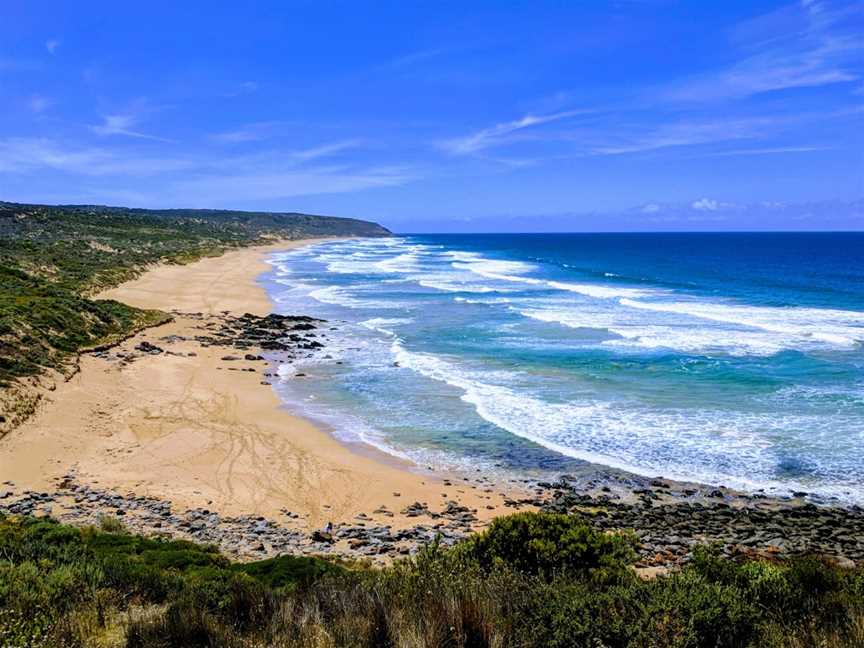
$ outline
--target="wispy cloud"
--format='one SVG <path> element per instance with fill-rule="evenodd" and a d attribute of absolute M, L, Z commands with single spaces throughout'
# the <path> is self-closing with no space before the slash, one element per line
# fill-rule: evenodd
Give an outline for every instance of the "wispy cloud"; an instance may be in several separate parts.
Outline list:
<path fill-rule="evenodd" d="M 100 147 L 67 146 L 46 138 L 8 138 L 0 141 L 0 172 L 24 173 L 43 170 L 55 170 L 83 176 L 148 176 L 189 169 L 193 166 L 191 161 L 177 158 L 140 156 L 128 153 L 122 153 Z"/>
<path fill-rule="evenodd" d="M 51 40 L 46 41 L 45 45 L 46 49 L 51 55 L 55 54 L 56 50 L 57 50 L 61 43 L 59 40 L 53 39 L 49 39 Z"/>
<path fill-rule="evenodd" d="M 769 155 L 793 153 L 805 153 L 832 150 L 832 147 L 822 146 L 781 146 L 777 147 L 752 148 L 717 151 L 706 153 L 705 156 L 717 157 L 722 156 L 752 156 Z"/>
<path fill-rule="evenodd" d="M 55 171 L 85 178 L 103 178 L 110 190 L 105 197 L 139 195 L 140 179 L 146 179 L 146 186 L 167 204 L 204 206 L 241 205 L 245 202 L 286 198 L 297 196 L 347 192 L 402 185 L 415 180 L 417 176 L 409 168 L 377 165 L 366 166 L 345 164 L 334 165 L 308 164 L 356 144 L 354 140 L 326 144 L 285 154 L 276 152 L 246 156 L 213 157 L 202 153 L 187 156 L 165 157 L 141 155 L 134 152 L 104 147 L 70 146 L 45 138 L 0 138 L 0 173 L 31 174 Z"/>
<path fill-rule="evenodd" d="M 665 122 L 663 115 L 652 115 L 652 121 L 647 122 L 638 115 L 629 123 L 624 123 L 619 119 L 612 123 L 599 124 L 592 128 L 560 134 L 573 143 L 575 153 L 582 155 L 618 155 L 644 152 L 677 147 L 704 147 L 745 140 L 762 141 L 786 135 L 808 124 L 853 118 L 857 119 L 864 110 L 861 106 L 853 106 L 829 111 L 775 114 L 764 113 L 757 116 L 721 117 L 710 119 L 671 119 Z M 824 150 L 825 146 L 788 144 L 770 147 L 762 146 L 735 149 L 707 150 L 700 155 L 753 155 Z"/>
<path fill-rule="evenodd" d="M 103 120 L 102 124 L 90 126 L 90 130 L 101 136 L 113 136 L 117 135 L 150 140 L 166 142 L 171 141 L 166 138 L 160 137 L 135 130 L 135 126 L 140 122 L 140 118 L 134 114 L 129 113 L 125 114 L 113 114 L 103 116 Z"/>
<path fill-rule="evenodd" d="M 234 130 L 217 133 L 209 135 L 207 139 L 220 144 L 239 144 L 264 141 L 272 139 L 289 137 L 291 133 L 289 129 L 290 123 L 278 121 L 249 124 Z M 283 157 L 292 159 L 297 162 L 306 162 L 321 158 L 332 156 L 347 150 L 354 149 L 362 145 L 364 140 L 357 138 L 353 138 L 326 143 L 312 147 L 287 152 Z M 261 156 L 268 155 L 267 151 L 257 154 Z"/>
<path fill-rule="evenodd" d="M 276 121 L 267 121 L 248 124 L 236 129 L 212 134 L 207 138 L 217 143 L 228 144 L 235 144 L 265 140 L 278 134 L 279 130 L 284 126 L 284 122 Z"/>
<path fill-rule="evenodd" d="M 171 183 L 165 190 L 179 202 L 198 206 L 213 205 L 236 205 L 249 202 L 279 199 L 310 195 L 346 193 L 369 189 L 403 185 L 415 179 L 406 169 L 391 167 L 374 167 L 362 169 L 337 166 L 281 171 L 240 172 L 235 174 L 215 174 L 203 175 Z"/>
<path fill-rule="evenodd" d="M 473 154 L 488 148 L 505 144 L 512 141 L 512 134 L 525 129 L 589 113 L 595 111 L 577 110 L 570 110 L 544 115 L 527 115 L 517 120 L 502 123 L 481 130 L 467 136 L 447 140 L 440 143 L 440 147 L 451 153 L 460 155 Z"/>
<path fill-rule="evenodd" d="M 864 49 L 864 41 L 860 33 L 860 23 L 856 28 L 854 17 L 861 17 L 862 5 L 857 2 L 832 3 L 802 0 L 772 13 L 757 17 L 738 26 L 734 34 L 742 56 L 728 67 L 695 77 L 674 85 L 664 93 L 666 100 L 698 102 L 737 99 L 779 90 L 821 86 L 854 81 L 861 78 L 861 53 Z"/>
<path fill-rule="evenodd" d="M 296 151 L 290 154 L 294 159 L 301 162 L 305 162 L 331 156 L 344 151 L 357 148 L 363 144 L 363 140 L 359 139 L 349 139 L 325 144 L 318 146 Z"/>
<path fill-rule="evenodd" d="M 587 153 L 599 155 L 614 155 L 643 152 L 672 147 L 679 147 L 752 138 L 762 135 L 767 127 L 775 126 L 775 120 L 768 118 L 746 118 L 748 119 L 696 121 L 686 120 L 639 128 L 621 128 L 613 132 L 587 134 Z M 607 140 L 599 144 L 591 144 L 591 140 L 601 138 Z"/>
<path fill-rule="evenodd" d="M 454 50 L 451 48 L 440 47 L 438 48 L 433 48 L 418 50 L 393 58 L 381 67 L 390 69 L 407 67 L 439 57 Z"/>
<path fill-rule="evenodd" d="M 235 97 L 247 95 L 257 92 L 260 86 L 258 82 L 249 80 L 241 82 L 225 93 L 224 96 L 229 97 Z"/>

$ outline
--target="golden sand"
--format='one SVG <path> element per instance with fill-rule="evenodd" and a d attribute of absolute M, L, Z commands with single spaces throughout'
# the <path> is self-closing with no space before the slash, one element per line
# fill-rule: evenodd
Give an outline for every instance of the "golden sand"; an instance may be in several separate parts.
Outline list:
<path fill-rule="evenodd" d="M 448 486 L 440 478 L 384 458 L 340 444 L 327 432 L 285 410 L 271 386 L 261 384 L 263 363 L 235 362 L 234 368 L 256 367 L 256 373 L 228 369 L 220 359 L 225 350 L 188 341 L 169 346 L 183 355 L 141 356 L 129 365 L 86 355 L 81 358 L 81 372 L 49 394 L 35 416 L 0 441 L 0 479 L 13 481 L 18 489 L 48 490 L 56 479 L 73 470 L 81 482 L 124 493 L 131 492 L 173 501 L 175 509 L 205 507 L 225 515 L 255 514 L 275 517 L 282 508 L 298 514 L 311 527 L 328 522 L 349 522 L 360 512 L 378 520 L 373 511 L 383 504 L 397 515 L 385 522 L 397 527 L 411 523 L 397 512 L 415 500 L 438 510 L 450 498 L 475 509 L 482 521 L 504 512 L 502 495 L 464 484 Z M 310 243 L 294 241 L 235 251 L 184 266 L 157 266 L 137 279 L 99 295 L 140 307 L 216 314 L 221 312 L 267 314 L 273 306 L 256 278 L 268 269 L 266 254 Z M 197 320 L 179 315 L 174 322 L 140 333 L 111 352 L 130 351 L 144 339 L 159 344 L 159 337 L 200 335 Z"/>

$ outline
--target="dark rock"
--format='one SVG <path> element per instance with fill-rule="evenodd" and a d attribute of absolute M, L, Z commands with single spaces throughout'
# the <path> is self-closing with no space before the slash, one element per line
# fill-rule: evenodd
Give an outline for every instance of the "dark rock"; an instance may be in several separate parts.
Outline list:
<path fill-rule="evenodd" d="M 159 347 L 154 345 L 147 341 L 143 341 L 135 346 L 135 350 L 141 351 L 141 352 L 153 355 L 157 355 L 162 353 L 165 351 Z"/>
<path fill-rule="evenodd" d="M 315 530 L 311 535 L 311 539 L 316 542 L 321 542 L 331 544 L 334 542 L 333 536 L 330 532 L 323 530 Z"/>

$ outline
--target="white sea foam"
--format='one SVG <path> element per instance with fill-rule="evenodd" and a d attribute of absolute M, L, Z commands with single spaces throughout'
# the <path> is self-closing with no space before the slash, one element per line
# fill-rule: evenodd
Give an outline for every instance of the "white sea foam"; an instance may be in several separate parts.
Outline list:
<path fill-rule="evenodd" d="M 627 307 L 664 313 L 671 313 L 700 319 L 734 324 L 745 327 L 767 331 L 801 341 L 815 341 L 837 346 L 853 347 L 864 340 L 864 312 L 796 307 L 790 308 L 754 306 L 727 303 L 691 302 L 647 302 L 624 298 L 619 302 Z"/>
<path fill-rule="evenodd" d="M 346 294 L 345 290 L 337 286 L 331 286 L 311 291 L 308 296 L 322 303 L 342 306 L 352 308 L 363 307 L 362 303 Z"/>
<path fill-rule="evenodd" d="M 327 271 L 336 274 L 371 274 L 377 272 L 373 265 L 367 261 L 347 258 L 343 259 L 336 256 L 326 255 L 322 255 L 315 260 L 327 264 Z"/>
<path fill-rule="evenodd" d="M 390 273 L 402 273 L 415 272 L 420 269 L 419 256 L 416 251 L 410 251 L 398 255 L 394 257 L 378 261 L 373 265 L 378 270 Z"/>
<path fill-rule="evenodd" d="M 594 298 L 607 299 L 622 297 L 627 297 L 631 298 L 657 295 L 659 291 L 654 291 L 642 289 L 620 287 L 608 285 L 588 284 L 576 284 L 567 282 L 553 281 L 548 281 L 547 285 L 556 289 L 577 293 Z"/>
<path fill-rule="evenodd" d="M 433 278 L 421 278 L 416 280 L 419 285 L 427 288 L 449 292 L 461 292 L 482 293 L 497 292 L 496 288 L 488 286 L 476 285 L 444 281 Z"/>
<path fill-rule="evenodd" d="M 526 275 L 537 269 L 536 265 L 520 261 L 488 258 L 476 252 L 456 250 L 437 252 L 433 246 L 388 240 L 387 244 L 367 241 L 345 244 L 339 250 L 329 249 L 315 257 L 316 261 L 326 264 L 328 271 L 338 274 L 406 274 L 407 278 L 424 287 L 450 292 L 490 292 L 503 290 L 501 283 L 515 283 L 534 287 L 576 293 L 596 299 L 637 298 L 659 295 L 660 291 L 604 284 L 580 283 L 544 280 Z M 482 277 L 498 285 L 483 285 L 470 281 L 467 276 Z M 349 245 L 362 245 L 365 251 L 346 254 Z"/>
<path fill-rule="evenodd" d="M 666 349 L 687 353 L 717 353 L 738 356 L 770 356 L 787 349 L 805 349 L 819 343 L 810 338 L 719 323 L 696 323 L 671 316 L 663 318 L 639 317 L 638 312 L 612 308 L 604 311 L 594 310 L 587 306 L 577 307 L 557 305 L 544 308 L 526 308 L 516 309 L 521 315 L 540 321 L 559 324 L 574 329 L 594 330 L 607 333 L 611 339 L 602 340 L 602 345 L 622 349 Z"/>
<path fill-rule="evenodd" d="M 470 257 L 466 257 L 467 260 L 455 260 L 451 265 L 455 268 L 462 270 L 466 270 L 487 278 L 499 279 L 503 277 L 509 281 L 521 281 L 524 277 L 512 276 L 523 274 L 534 270 L 535 266 L 519 261 L 487 259 L 477 255 Z"/>
<path fill-rule="evenodd" d="M 518 261 L 494 260 L 486 259 L 472 253 L 464 253 L 452 263 L 453 267 L 462 270 L 466 270 L 492 280 L 517 283 L 575 293 L 594 298 L 602 299 L 648 297 L 660 294 L 660 291 L 603 284 L 576 283 L 552 280 L 544 280 L 533 277 L 522 276 L 536 269 L 533 265 Z"/>
<path fill-rule="evenodd" d="M 380 309 L 398 309 L 406 306 L 405 304 L 401 304 L 389 301 L 383 303 L 381 300 L 365 299 L 360 298 L 352 294 L 352 290 L 346 287 L 332 286 L 312 290 L 307 296 L 322 303 L 340 306 L 352 309 L 367 309 L 371 308 Z"/>
<path fill-rule="evenodd" d="M 403 325 L 412 323 L 414 320 L 407 318 L 374 318 L 360 322 L 360 325 L 364 327 L 384 334 L 388 336 L 394 336 L 396 335 L 392 329 L 395 326 Z"/>
<path fill-rule="evenodd" d="M 647 475 L 663 474 L 671 478 L 696 480 L 753 489 L 763 487 L 783 491 L 804 489 L 838 497 L 847 489 L 860 490 L 860 484 L 838 483 L 820 489 L 791 480 L 781 480 L 774 477 L 777 465 L 772 438 L 794 429 L 807 429 L 810 433 L 805 444 L 813 455 L 825 451 L 832 442 L 832 434 L 819 435 L 835 424 L 817 416 L 764 414 L 701 409 L 649 409 L 596 401 L 576 402 L 551 402 L 506 385 L 494 384 L 485 379 L 506 379 L 506 375 L 468 371 L 451 362 L 431 354 L 407 351 L 397 339 L 393 345 L 393 353 L 400 365 L 433 380 L 445 383 L 461 391 L 461 400 L 473 406 L 479 416 L 509 433 L 525 438 L 563 455 Z"/>
<path fill-rule="evenodd" d="M 785 348 L 776 336 L 762 332 L 743 331 L 717 327 L 696 327 L 685 325 L 665 325 L 629 319 L 621 313 L 612 311 L 602 312 L 569 308 L 548 308 L 544 309 L 519 309 L 521 315 L 543 322 L 556 323 L 575 329 L 594 330 L 608 335 L 610 339 L 600 341 L 601 345 L 628 349 L 666 349 L 689 353 L 722 353 L 732 355 L 772 355 Z"/>
<path fill-rule="evenodd" d="M 469 298 L 457 296 L 452 299 L 457 302 L 472 304 L 484 304 L 488 305 L 499 304 L 509 304 L 513 301 L 511 298 L 503 297 L 477 298 Z"/>
<path fill-rule="evenodd" d="M 831 411 L 842 412 L 855 409 L 864 415 L 864 383 L 859 382 L 846 385 L 792 385 L 784 387 L 758 399 L 772 405 L 780 404 L 785 407 L 789 406 L 798 408 L 815 406 Z M 864 424 L 859 429 L 857 434 L 847 436 L 847 440 L 851 437 L 858 442 L 864 441 Z"/>

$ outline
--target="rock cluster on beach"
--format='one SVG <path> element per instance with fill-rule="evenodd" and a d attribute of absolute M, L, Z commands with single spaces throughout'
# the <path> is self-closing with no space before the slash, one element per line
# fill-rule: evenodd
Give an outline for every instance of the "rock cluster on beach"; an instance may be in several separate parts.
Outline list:
<path fill-rule="evenodd" d="M 280 315 L 273 313 L 263 317 L 247 313 L 237 317 L 226 311 L 219 317 L 207 319 L 201 327 L 207 332 L 194 338 L 203 346 L 216 346 L 229 347 L 239 350 L 258 349 L 291 353 L 295 353 L 301 350 L 313 350 L 323 348 L 323 344 L 315 339 L 317 335 L 313 332 L 324 320 L 303 316 Z M 199 313 L 193 313 L 186 316 L 204 320 L 204 316 Z"/>
<path fill-rule="evenodd" d="M 726 556 L 755 554 L 781 556 L 816 554 L 832 557 L 840 563 L 864 562 L 864 511 L 861 507 L 819 506 L 799 499 L 782 499 L 731 492 L 727 489 L 708 488 L 702 489 L 677 487 L 674 493 L 670 482 L 654 480 L 631 489 L 632 501 L 624 502 L 611 493 L 586 492 L 581 486 L 565 477 L 555 482 L 542 484 L 542 495 L 536 502 L 542 510 L 579 515 L 605 531 L 633 529 L 639 541 L 640 565 L 673 564 L 689 561 L 695 546 L 708 544 L 717 545 Z"/>
<path fill-rule="evenodd" d="M 104 516 L 119 518 L 133 532 L 183 538 L 216 545 L 225 553 L 240 558 L 260 558 L 283 554 L 327 555 L 384 560 L 414 553 L 422 546 L 436 540 L 449 546 L 480 528 L 475 512 L 451 499 L 439 511 L 421 502 L 410 503 L 398 512 L 403 516 L 418 519 L 418 523 L 397 529 L 385 520 L 394 516 L 384 505 L 370 514 L 359 513 L 352 522 L 329 523 L 323 528 L 312 528 L 300 515 L 283 509 L 281 519 L 276 520 L 253 514 L 232 517 L 204 508 L 176 511 L 170 501 L 128 493 L 121 494 L 81 483 L 70 472 L 50 491 L 17 493 L 10 482 L 0 487 L 0 512 L 27 515 L 52 515 L 72 524 L 98 524 Z M 688 562 L 696 545 L 715 544 L 729 557 L 740 555 L 775 557 L 808 554 L 827 556 L 844 566 L 864 562 L 864 509 L 857 507 L 825 507 L 799 501 L 787 501 L 708 491 L 698 499 L 663 498 L 670 491 L 659 486 L 647 490 L 657 498 L 647 497 L 642 487 L 635 502 L 618 501 L 613 494 L 583 491 L 565 479 L 537 487 L 542 494 L 510 501 L 511 509 L 538 509 L 576 515 L 607 531 L 633 530 L 638 542 L 638 567 L 671 566 Z"/>
<path fill-rule="evenodd" d="M 183 538 L 216 545 L 227 554 L 242 558 L 261 558 L 280 554 L 333 555 L 359 557 L 389 557 L 414 553 L 420 547 L 437 539 L 445 545 L 452 544 L 469 534 L 476 519 L 469 509 L 449 501 L 443 510 L 436 513 L 421 505 L 430 522 L 397 529 L 388 524 L 375 523 L 370 516 L 360 513 L 352 523 L 329 524 L 323 529 L 309 529 L 300 515 L 283 510 L 284 521 L 271 520 L 259 515 L 224 516 L 213 510 L 198 508 L 177 512 L 170 501 L 131 493 L 123 494 L 80 483 L 72 472 L 62 478 L 53 490 L 41 492 L 28 491 L 16 492 L 13 483 L 7 482 L 0 490 L 0 512 L 21 515 L 50 515 L 64 522 L 79 525 L 98 525 L 104 517 L 118 518 L 130 531 L 144 534 Z"/>
<path fill-rule="evenodd" d="M 318 330 L 325 321 L 307 316 L 282 315 L 273 313 L 263 317 L 247 313 L 237 316 L 225 311 L 217 315 L 209 315 L 199 312 L 172 311 L 173 317 L 194 321 L 199 332 L 192 336 L 170 335 L 159 338 L 154 342 L 143 340 L 135 345 L 131 351 L 110 347 L 94 350 L 90 355 L 107 360 L 116 360 L 123 364 L 129 364 L 144 356 L 175 355 L 195 357 L 197 353 L 193 351 L 176 351 L 170 348 L 175 344 L 192 342 L 203 348 L 218 347 L 237 351 L 236 355 L 228 352 L 220 359 L 226 362 L 245 361 L 260 362 L 268 359 L 261 353 L 266 353 L 274 359 L 289 362 L 308 358 L 324 347 L 324 334 Z"/>

